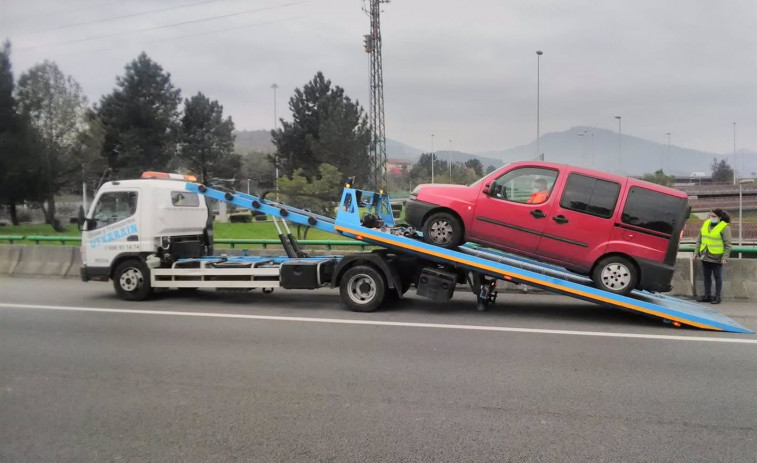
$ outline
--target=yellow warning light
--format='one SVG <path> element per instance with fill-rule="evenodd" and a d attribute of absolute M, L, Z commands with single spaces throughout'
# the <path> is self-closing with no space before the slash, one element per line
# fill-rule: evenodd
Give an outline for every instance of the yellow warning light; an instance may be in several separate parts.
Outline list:
<path fill-rule="evenodd" d="M 351 186 L 348 182 L 345 186 L 347 188 L 351 188 Z"/>

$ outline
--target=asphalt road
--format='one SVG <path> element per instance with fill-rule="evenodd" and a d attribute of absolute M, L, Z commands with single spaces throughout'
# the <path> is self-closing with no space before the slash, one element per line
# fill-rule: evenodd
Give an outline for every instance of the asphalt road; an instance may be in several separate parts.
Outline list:
<path fill-rule="evenodd" d="M 193 461 L 308 462 L 618 461 L 757 462 L 757 336 L 716 333 L 665 326 L 658 321 L 557 296 L 506 294 L 492 311 L 477 314 L 473 296 L 461 295 L 446 305 L 415 299 L 370 315 L 346 312 L 334 291 L 227 294 L 204 291 L 189 297 L 171 291 L 143 304 L 116 300 L 110 285 L 69 280 L 0 278 L 0 460 L 11 462 Z M 757 328 L 757 308 L 752 304 L 723 304 L 718 309 L 751 329 Z"/>

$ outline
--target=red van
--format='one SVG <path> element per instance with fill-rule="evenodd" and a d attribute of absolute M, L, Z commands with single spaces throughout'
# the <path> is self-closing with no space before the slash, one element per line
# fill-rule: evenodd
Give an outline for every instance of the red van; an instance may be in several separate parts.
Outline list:
<path fill-rule="evenodd" d="M 598 288 L 626 295 L 634 289 L 662 292 L 669 291 L 681 232 L 690 211 L 686 193 L 644 181 L 562 164 L 539 162 L 517 162 L 506 165 L 469 186 L 432 184 L 420 185 L 412 193 L 406 207 L 406 222 L 423 232 L 424 240 L 435 245 L 452 248 L 469 241 L 557 264 L 575 272 L 590 275 Z"/>

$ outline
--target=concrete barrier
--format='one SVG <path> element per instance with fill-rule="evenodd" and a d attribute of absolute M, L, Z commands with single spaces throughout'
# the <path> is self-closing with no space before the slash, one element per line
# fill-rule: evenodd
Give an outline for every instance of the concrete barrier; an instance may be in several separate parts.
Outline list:
<path fill-rule="evenodd" d="M 9 245 L 11 246 L 0 246 L 0 275 L 11 275 L 20 261 L 21 255 L 21 251 L 20 246 Z"/>
<path fill-rule="evenodd" d="M 0 249 L 0 275 L 23 276 L 54 276 L 66 278 L 78 278 L 81 261 L 79 247 L 67 246 L 44 246 L 2 245 Z M 757 300 L 757 259 L 731 259 L 724 268 L 724 283 L 722 295 L 724 300 L 743 299 Z M 668 295 L 676 297 L 695 297 L 703 294 L 703 275 L 701 262 L 692 260 L 692 253 L 680 253 L 677 259 L 674 276 L 672 282 L 673 289 Z M 283 249 L 250 249 L 247 254 L 252 256 L 267 255 L 283 255 Z M 315 250 L 309 251 L 312 256 L 333 255 L 344 255 L 357 250 Z M 217 255 L 239 256 L 243 254 L 245 250 L 238 248 L 220 248 L 215 250 Z M 525 287 L 508 284 L 499 284 L 499 291 L 524 291 Z M 540 292 L 533 288 L 527 288 L 527 291 Z"/>
<path fill-rule="evenodd" d="M 38 246 L 28 245 L 26 246 L 19 246 L 21 250 L 20 260 L 11 275 L 16 276 L 52 276 L 65 277 L 69 269 L 72 265 L 74 253 L 79 251 L 77 248 L 69 246 Z"/>

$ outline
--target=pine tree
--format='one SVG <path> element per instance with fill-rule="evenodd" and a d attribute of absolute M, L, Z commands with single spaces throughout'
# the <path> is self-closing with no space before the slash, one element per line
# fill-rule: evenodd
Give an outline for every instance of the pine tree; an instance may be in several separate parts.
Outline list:
<path fill-rule="evenodd" d="M 165 72 L 161 66 L 151 60 L 144 52 L 125 67 L 125 74 L 117 79 L 117 88 L 110 94 L 102 97 L 98 113 L 105 129 L 105 137 L 103 147 L 103 156 L 107 158 L 111 168 L 115 169 L 121 178 L 135 177 L 145 170 L 166 170 L 176 153 L 178 120 L 179 116 L 178 107 L 181 101 L 180 91 L 171 84 L 170 74 Z"/>

